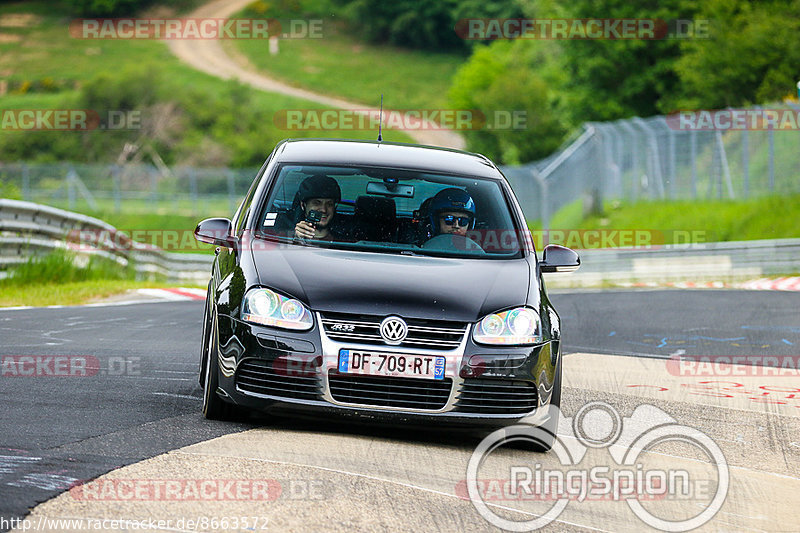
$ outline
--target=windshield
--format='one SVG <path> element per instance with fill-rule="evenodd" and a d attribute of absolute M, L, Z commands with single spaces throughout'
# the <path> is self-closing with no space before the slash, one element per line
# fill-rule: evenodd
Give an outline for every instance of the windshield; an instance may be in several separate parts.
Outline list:
<path fill-rule="evenodd" d="M 285 165 L 280 168 L 264 210 L 260 216 L 258 234 L 288 241 L 298 245 L 364 250 L 376 252 L 505 259 L 520 256 L 522 244 L 499 182 L 486 179 L 435 174 L 407 170 L 301 165 Z"/>

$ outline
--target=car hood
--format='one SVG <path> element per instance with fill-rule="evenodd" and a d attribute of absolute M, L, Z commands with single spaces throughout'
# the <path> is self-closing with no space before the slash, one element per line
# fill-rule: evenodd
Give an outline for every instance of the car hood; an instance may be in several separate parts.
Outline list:
<path fill-rule="evenodd" d="M 260 284 L 303 300 L 312 310 L 377 315 L 381 316 L 396 314 L 404 317 L 472 322 L 489 313 L 513 306 L 525 304 L 531 281 L 531 268 L 526 259 L 501 260 L 446 258 L 349 251 L 310 247 L 293 246 L 266 250 L 251 250 Z"/>

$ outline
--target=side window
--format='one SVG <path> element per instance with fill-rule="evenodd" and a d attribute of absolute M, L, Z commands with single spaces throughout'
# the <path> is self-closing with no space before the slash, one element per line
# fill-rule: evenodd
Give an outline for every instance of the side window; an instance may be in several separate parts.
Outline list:
<path fill-rule="evenodd" d="M 235 234 L 240 236 L 244 228 L 245 221 L 247 220 L 259 180 L 254 180 L 246 196 L 238 210 L 234 224 L 235 224 Z"/>
<path fill-rule="evenodd" d="M 242 203 L 237 211 L 233 222 L 236 236 L 241 236 L 244 228 L 244 225 L 249 215 L 252 204 L 257 188 L 263 177 L 265 171 L 277 149 L 277 147 L 269 156 L 259 171 Z"/>

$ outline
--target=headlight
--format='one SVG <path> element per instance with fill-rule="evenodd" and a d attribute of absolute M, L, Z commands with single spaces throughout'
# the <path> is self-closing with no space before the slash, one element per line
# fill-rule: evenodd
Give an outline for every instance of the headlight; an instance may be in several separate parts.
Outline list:
<path fill-rule="evenodd" d="M 313 319 L 309 310 L 298 300 L 286 297 L 266 288 L 258 288 L 249 290 L 244 298 L 241 315 L 242 319 L 249 322 L 265 325 L 295 330 L 307 330 L 313 328 Z"/>
<path fill-rule="evenodd" d="M 477 343 L 488 344 L 517 345 L 534 344 L 542 341 L 540 317 L 533 309 L 521 307 L 499 313 L 488 315 L 477 323 L 473 332 L 473 338 Z"/>

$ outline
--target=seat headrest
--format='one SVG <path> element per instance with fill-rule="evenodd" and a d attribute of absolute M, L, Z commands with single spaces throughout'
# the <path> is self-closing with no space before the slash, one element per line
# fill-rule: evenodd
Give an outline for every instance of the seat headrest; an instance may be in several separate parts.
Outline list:
<path fill-rule="evenodd" d="M 356 201 L 355 206 L 355 216 L 359 218 L 367 218 L 377 222 L 394 222 L 396 215 L 396 207 L 394 199 L 390 198 L 370 196 L 359 196 Z"/>

